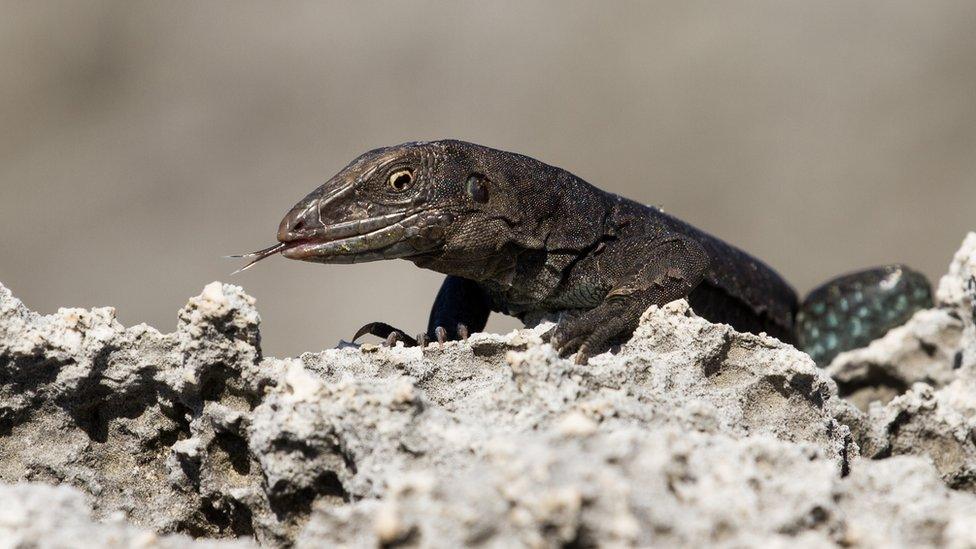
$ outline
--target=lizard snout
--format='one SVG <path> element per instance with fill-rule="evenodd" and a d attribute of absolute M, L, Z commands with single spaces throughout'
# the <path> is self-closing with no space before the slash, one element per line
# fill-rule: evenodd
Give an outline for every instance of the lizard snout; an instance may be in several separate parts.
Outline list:
<path fill-rule="evenodd" d="M 318 218 L 318 210 L 314 201 L 311 204 L 301 203 L 288 212 L 282 220 L 279 226 L 277 234 L 277 238 L 279 242 L 286 243 L 307 239 L 314 230 L 314 228 L 320 224 Z"/>

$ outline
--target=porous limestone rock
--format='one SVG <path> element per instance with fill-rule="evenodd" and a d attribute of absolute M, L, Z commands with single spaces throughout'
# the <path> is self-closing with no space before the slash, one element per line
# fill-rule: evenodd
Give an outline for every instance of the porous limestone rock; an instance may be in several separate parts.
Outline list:
<path fill-rule="evenodd" d="M 949 486 L 976 491 L 976 445 L 973 440 L 976 433 L 976 379 L 959 379 L 939 389 L 920 383 L 884 406 L 876 404 L 871 407 L 869 421 L 871 431 L 862 443 L 865 456 L 875 458 L 907 454 L 928 456 Z"/>
<path fill-rule="evenodd" d="M 938 388 L 951 383 L 961 370 L 976 370 L 976 288 L 976 231 L 968 235 L 950 264 L 948 273 L 940 280 L 936 294 L 936 308 L 920 311 L 904 325 L 890 330 L 886 335 L 863 348 L 840 354 L 826 369 L 838 384 L 841 396 L 848 398 L 865 411 L 873 400 L 885 403 L 908 390 L 914 383 L 924 383 Z"/>
<path fill-rule="evenodd" d="M 162 536 L 152 531 L 135 527 L 125 522 L 122 515 L 106 517 L 105 521 L 97 522 L 92 520 L 91 511 L 81 491 L 67 486 L 52 486 L 36 483 L 0 485 L 0 548 L 35 548 L 94 547 L 109 549 L 152 548 L 160 549 L 192 547 L 196 549 L 248 548 L 257 546 L 249 540 L 195 540 L 184 535 L 170 535 Z"/>
<path fill-rule="evenodd" d="M 917 313 L 909 323 L 893 330 L 865 348 L 840 355 L 828 368 L 828 372 L 836 379 L 843 395 L 858 399 L 868 414 L 848 422 L 864 456 L 879 459 L 902 454 L 927 456 L 932 460 L 945 482 L 955 488 L 976 491 L 976 233 L 970 233 L 951 262 L 948 273 L 941 279 L 937 293 L 937 308 Z"/>
<path fill-rule="evenodd" d="M 960 252 L 940 294 L 940 308 L 917 314 L 910 326 L 885 338 L 936 342 L 935 359 L 925 361 L 901 344 L 874 350 L 876 363 L 889 364 L 887 377 L 853 367 L 819 370 L 808 356 L 772 338 L 739 333 L 696 317 L 683 300 L 646 311 L 633 338 L 616 353 L 596 356 L 585 367 L 561 358 L 542 340 L 548 325 L 421 349 L 372 345 L 323 351 L 286 359 L 262 357 L 255 301 L 238 287 L 213 282 L 179 312 L 176 332 L 165 334 L 144 325 L 127 328 L 116 322 L 113 309 L 62 309 L 51 315 L 34 314 L 0 285 L 0 502 L 0 541 L 64 547 L 107 538 L 107 543 L 172 545 L 188 541 L 167 535 L 238 539 L 233 544 L 449 547 L 470 543 L 497 546 L 796 545 L 803 546 L 976 545 L 973 436 L 976 396 L 970 359 L 945 369 L 951 349 L 972 347 L 972 254 Z M 831 373 L 842 387 L 889 395 L 859 408 L 840 396 Z"/>
<path fill-rule="evenodd" d="M 918 311 L 906 324 L 892 329 L 882 337 L 872 342 L 866 347 L 840 353 L 826 369 L 839 387 L 840 395 L 865 411 L 873 401 L 885 403 L 908 390 L 914 383 L 924 383 L 940 387 L 954 380 L 963 359 L 963 334 L 966 324 L 956 310 L 948 308 L 937 308 Z"/>

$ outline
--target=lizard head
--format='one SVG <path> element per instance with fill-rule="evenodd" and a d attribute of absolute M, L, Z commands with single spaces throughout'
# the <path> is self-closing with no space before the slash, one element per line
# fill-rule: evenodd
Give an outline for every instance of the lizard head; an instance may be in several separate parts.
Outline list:
<path fill-rule="evenodd" d="M 500 156 L 510 154 L 459 141 L 414 142 L 372 150 L 358 157 L 338 173 L 295 205 L 281 221 L 277 236 L 279 243 L 267 249 L 238 257 L 253 259 L 251 264 L 277 253 L 291 259 L 325 263 L 354 263 L 396 258 L 406 258 L 428 267 L 446 257 L 459 264 L 493 249 L 498 249 L 511 239 L 510 226 L 499 213 L 514 207 L 500 190 L 505 174 L 497 170 L 499 166 L 513 167 Z"/>

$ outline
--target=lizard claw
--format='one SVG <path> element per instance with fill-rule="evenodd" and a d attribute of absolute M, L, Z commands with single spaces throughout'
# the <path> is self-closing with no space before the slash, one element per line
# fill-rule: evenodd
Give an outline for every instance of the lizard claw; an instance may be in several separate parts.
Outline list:
<path fill-rule="evenodd" d="M 629 307 L 611 303 L 607 303 L 585 313 L 577 318 L 561 321 L 552 333 L 550 343 L 562 359 L 576 353 L 575 364 L 586 365 L 590 357 L 609 351 L 617 344 L 622 343 L 633 331 L 642 312 L 639 307 Z"/>
<path fill-rule="evenodd" d="M 583 344 L 577 352 L 575 362 L 576 365 L 587 365 L 589 357 L 588 352 L 587 345 Z"/>
<path fill-rule="evenodd" d="M 353 337 L 354 342 L 359 338 L 368 334 L 374 335 L 386 339 L 385 344 L 392 347 L 398 341 L 402 341 L 406 347 L 412 347 L 418 344 L 417 340 L 407 335 L 402 331 L 382 322 L 373 322 L 365 325 L 360 328 Z"/>
<path fill-rule="evenodd" d="M 383 346 L 394 347 L 397 342 L 402 342 L 405 347 L 419 346 L 425 349 L 431 342 L 432 336 L 425 332 L 413 337 L 408 336 L 405 332 L 383 322 L 372 322 L 361 327 L 352 338 L 353 342 L 366 335 L 374 335 L 384 339 Z M 462 323 L 458 323 L 456 336 L 450 334 L 444 326 L 437 326 L 433 331 L 433 337 L 441 345 L 452 339 L 461 339 L 466 341 L 470 335 L 468 327 Z"/>
<path fill-rule="evenodd" d="M 561 358 L 566 358 L 579 350 L 585 340 L 585 336 L 580 336 L 564 342 L 560 339 L 554 338 L 552 344 Z"/>

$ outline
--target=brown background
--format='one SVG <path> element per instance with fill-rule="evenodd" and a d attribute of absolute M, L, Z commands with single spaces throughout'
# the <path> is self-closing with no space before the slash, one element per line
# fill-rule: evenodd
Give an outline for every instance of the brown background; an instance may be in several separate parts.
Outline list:
<path fill-rule="evenodd" d="M 331 345 L 364 322 L 381 319 L 414 330 L 421 328 L 441 277 L 403 262 L 325 266 L 273 259 L 234 279 L 227 275 L 238 265 L 219 256 L 272 244 L 279 217 L 296 201 L 365 149 L 411 140 L 453 137 L 520 152 L 566 168 L 605 189 L 660 206 L 761 256 L 803 291 L 842 271 L 890 261 L 907 261 L 936 278 L 967 231 L 976 227 L 976 1 L 665 2 L 368 2 L 329 3 L 155 2 L 3 2 L 0 33 L 0 280 L 34 308 L 48 313 L 61 305 L 117 305 L 124 324 L 144 321 L 171 331 L 177 308 L 215 278 L 240 284 L 259 299 L 267 353 L 282 356 Z M 495 319 L 489 328 L 506 329 L 517 323 Z"/>

